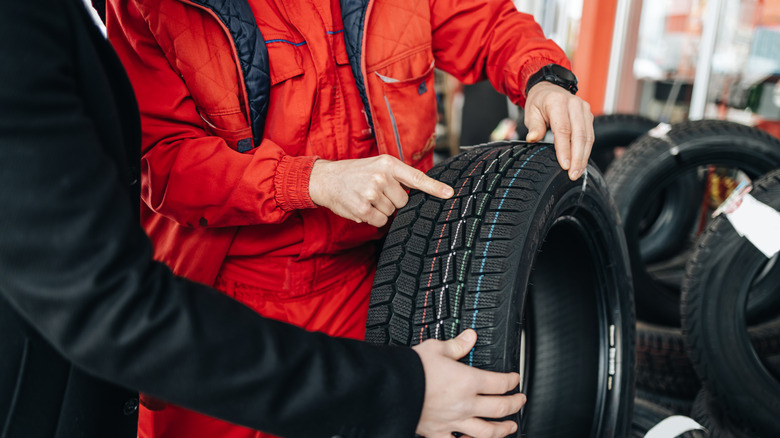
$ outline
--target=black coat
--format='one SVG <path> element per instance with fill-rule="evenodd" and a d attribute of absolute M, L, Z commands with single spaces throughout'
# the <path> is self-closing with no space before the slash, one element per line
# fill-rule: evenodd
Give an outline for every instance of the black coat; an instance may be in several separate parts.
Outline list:
<path fill-rule="evenodd" d="M 137 221 L 139 196 L 139 119 L 132 91 L 115 54 L 91 22 L 79 0 L 0 0 L 0 329 L 0 437 L 135 437 L 134 393 L 123 388 L 139 390 L 183 406 L 278 435 L 307 437 L 328 436 L 399 437 L 412 436 L 422 405 L 424 378 L 419 358 L 410 349 L 372 346 L 354 341 L 331 338 L 261 318 L 246 307 L 202 285 L 175 277 L 166 266 L 152 261 L 152 248 Z"/>

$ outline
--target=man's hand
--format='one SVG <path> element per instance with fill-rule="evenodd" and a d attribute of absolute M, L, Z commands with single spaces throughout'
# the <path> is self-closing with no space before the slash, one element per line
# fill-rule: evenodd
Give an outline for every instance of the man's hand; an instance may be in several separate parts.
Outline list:
<path fill-rule="evenodd" d="M 525 395 L 519 393 L 503 395 L 518 386 L 520 379 L 519 373 L 496 373 L 470 367 L 457 361 L 468 353 L 475 344 L 477 336 L 473 330 L 466 330 L 457 337 L 447 341 L 427 340 L 413 348 L 421 358 L 425 374 L 425 394 L 423 407 L 416 433 L 427 438 L 452 437 L 452 432 L 460 432 L 470 436 L 481 438 L 500 438 L 516 432 L 518 425 L 512 421 L 492 422 L 483 418 L 502 418 L 518 412 L 526 401 Z"/>
<path fill-rule="evenodd" d="M 529 131 L 526 141 L 535 142 L 542 140 L 549 126 L 553 133 L 557 158 L 562 168 L 568 171 L 569 179 L 576 180 L 583 172 L 587 165 L 594 139 L 593 122 L 593 117 L 588 103 L 559 86 L 543 80 L 529 90 L 525 107 L 525 124 Z"/>
<path fill-rule="evenodd" d="M 312 168 L 309 186 L 310 197 L 315 204 L 328 208 L 336 214 L 359 223 L 364 222 L 377 227 L 385 225 L 392 214 L 408 202 L 407 189 L 417 189 L 437 197 L 445 199 L 450 198 L 454 192 L 452 188 L 427 176 L 422 172 L 389 155 L 382 155 L 376 157 L 337 161 L 317 160 Z"/>

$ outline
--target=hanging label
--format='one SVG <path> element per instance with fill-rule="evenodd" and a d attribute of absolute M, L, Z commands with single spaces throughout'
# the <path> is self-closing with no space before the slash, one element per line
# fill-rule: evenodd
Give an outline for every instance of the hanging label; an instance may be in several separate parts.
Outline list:
<path fill-rule="evenodd" d="M 742 197 L 740 205 L 731 212 L 726 211 L 726 216 L 740 236 L 747 238 L 751 243 L 769 258 L 773 257 L 780 249 L 780 212 L 767 205 L 760 202 L 750 195 L 747 194 Z"/>
<path fill-rule="evenodd" d="M 683 433 L 695 430 L 704 430 L 705 428 L 689 417 L 679 415 L 675 415 L 666 418 L 657 424 L 644 435 L 644 438 L 672 438 L 677 437 Z"/>

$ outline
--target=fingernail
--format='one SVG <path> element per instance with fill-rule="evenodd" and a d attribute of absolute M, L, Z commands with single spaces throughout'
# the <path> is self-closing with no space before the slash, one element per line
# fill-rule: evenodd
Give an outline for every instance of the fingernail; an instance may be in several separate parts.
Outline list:
<path fill-rule="evenodd" d="M 570 171 L 570 178 L 571 180 L 575 180 L 580 176 L 581 172 L 580 170 L 572 170 L 574 171 Z"/>
<path fill-rule="evenodd" d="M 567 170 L 570 168 L 570 164 L 571 164 L 570 160 L 566 159 L 563 163 L 563 168 Z"/>
<path fill-rule="evenodd" d="M 446 186 L 443 191 L 443 193 L 444 197 L 448 198 L 453 196 L 454 194 L 454 190 L 452 187 L 448 186 Z"/>

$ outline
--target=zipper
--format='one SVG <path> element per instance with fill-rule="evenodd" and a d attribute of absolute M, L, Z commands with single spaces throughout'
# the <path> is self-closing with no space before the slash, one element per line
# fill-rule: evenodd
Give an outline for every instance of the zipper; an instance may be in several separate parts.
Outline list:
<path fill-rule="evenodd" d="M 373 4 L 373 0 L 368 0 L 363 25 L 363 37 L 361 43 L 361 64 L 360 68 L 364 83 L 366 98 L 368 102 L 370 117 L 372 122 L 369 126 L 373 126 L 374 135 L 377 145 L 378 152 L 381 154 L 386 154 L 387 152 L 385 145 L 379 140 L 376 129 L 378 126 L 375 114 L 371 109 L 375 107 L 371 100 L 371 96 L 368 87 L 368 78 L 365 53 L 366 53 L 366 29 L 368 29 L 368 20 L 372 10 Z"/>
<path fill-rule="evenodd" d="M 385 94 L 384 98 L 390 117 L 392 124 L 399 155 L 401 161 L 403 162 L 404 160 L 401 143 L 399 134 L 394 114 L 391 108 L 389 101 Z"/>

